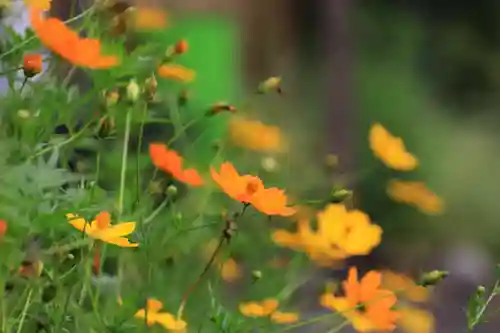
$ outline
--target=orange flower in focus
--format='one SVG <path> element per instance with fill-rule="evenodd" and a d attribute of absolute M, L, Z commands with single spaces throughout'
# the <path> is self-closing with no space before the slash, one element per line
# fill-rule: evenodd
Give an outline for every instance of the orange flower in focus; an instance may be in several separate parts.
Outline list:
<path fill-rule="evenodd" d="M 29 9 L 31 25 L 35 33 L 43 44 L 51 50 L 74 65 L 94 69 L 103 69 L 112 67 L 118 65 L 119 61 L 116 56 L 105 56 L 101 54 L 101 43 L 99 39 L 80 38 L 78 34 L 67 26 L 60 19 L 54 18 L 44 18 L 42 9 L 35 7 Z"/>
<path fill-rule="evenodd" d="M 228 128 L 230 141 L 237 146 L 248 149 L 263 152 L 285 152 L 287 149 L 285 142 L 279 127 L 266 125 L 259 121 L 255 120 L 250 120 L 239 117 L 235 117 L 230 120 Z"/>
<path fill-rule="evenodd" d="M 342 314 L 348 319 L 357 332 L 392 331 L 396 326 L 396 320 L 401 316 L 398 312 L 391 310 L 397 301 L 396 295 L 391 291 L 380 288 L 381 282 L 381 273 L 374 271 L 370 271 L 358 282 L 358 273 L 356 267 L 350 267 L 347 280 L 343 282 L 344 297 L 337 297 L 331 293 L 326 293 L 320 297 L 320 301 L 322 306 Z"/>
<path fill-rule="evenodd" d="M 6 233 L 8 228 L 8 224 L 4 220 L 0 220 L 0 237 L 3 237 Z"/>
<path fill-rule="evenodd" d="M 414 169 L 418 166 L 418 161 L 416 157 L 407 151 L 403 141 L 401 138 L 392 136 L 381 124 L 376 123 L 371 127 L 369 135 L 369 141 L 370 147 L 373 152 L 384 164 L 393 169 L 403 171 L 409 171 Z"/>
<path fill-rule="evenodd" d="M 226 162 L 221 165 L 219 173 L 211 166 L 211 175 L 213 179 L 228 196 L 243 203 L 250 204 L 259 211 L 267 215 L 272 215 L 291 216 L 297 211 L 293 208 L 287 206 L 287 197 L 283 190 L 274 187 L 270 188 L 265 188 L 263 183 L 260 178 L 250 175 L 240 175 L 231 163 Z"/>
<path fill-rule="evenodd" d="M 134 25 L 135 29 L 140 30 L 158 30 L 167 27 L 167 13 L 159 8 L 155 8 L 139 7 L 134 12 Z"/>
<path fill-rule="evenodd" d="M 168 149 L 166 145 L 157 143 L 154 143 L 149 145 L 149 151 L 152 162 L 157 168 L 169 173 L 175 178 L 180 181 L 195 187 L 201 186 L 204 184 L 203 180 L 199 174 L 195 169 L 183 169 L 183 159 L 177 152 Z"/>
<path fill-rule="evenodd" d="M 190 82 L 194 80 L 196 75 L 194 71 L 187 68 L 183 66 L 175 64 L 162 64 L 158 69 L 158 75 L 163 78 L 169 79 L 182 82 Z"/>
<path fill-rule="evenodd" d="M 382 288 L 390 290 L 396 292 L 400 292 L 409 300 L 415 302 L 426 302 L 429 297 L 429 291 L 428 289 L 417 284 L 410 278 L 404 275 L 400 274 L 390 271 L 386 270 L 381 272 L 382 276 Z"/>
<path fill-rule="evenodd" d="M 186 332 L 187 324 L 184 320 L 177 318 L 173 315 L 167 312 L 160 312 L 163 306 L 162 302 L 158 300 L 154 299 L 147 299 L 146 309 L 141 309 L 137 311 L 134 317 L 147 320 L 147 325 L 151 326 L 155 324 L 158 324 L 162 326 L 166 329 L 171 332 Z"/>
<path fill-rule="evenodd" d="M 32 77 L 41 72 L 43 68 L 43 59 L 41 55 L 39 54 L 28 54 L 23 57 L 23 70 L 26 77 Z"/>
<path fill-rule="evenodd" d="M 297 231 L 294 233 L 284 230 L 276 230 L 272 235 L 273 241 L 279 245 L 291 248 L 298 251 L 306 252 L 311 259 L 322 266 L 326 266 L 356 255 L 365 255 L 369 253 L 381 243 L 382 230 L 379 225 L 372 224 L 368 215 L 358 210 L 354 210 L 348 211 L 343 204 L 329 204 L 325 209 L 317 214 L 317 230 L 312 230 L 310 223 L 307 219 L 299 219 Z"/>
<path fill-rule="evenodd" d="M 427 188 L 424 183 L 416 181 L 411 181 L 391 180 L 388 184 L 387 189 L 387 193 L 394 201 L 411 205 L 425 213 L 432 214 L 441 214 L 444 210 L 444 204 L 441 198 Z"/>

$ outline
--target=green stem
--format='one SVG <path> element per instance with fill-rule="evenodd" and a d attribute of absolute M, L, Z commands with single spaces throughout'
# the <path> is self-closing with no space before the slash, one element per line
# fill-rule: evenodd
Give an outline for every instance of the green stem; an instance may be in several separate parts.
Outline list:
<path fill-rule="evenodd" d="M 128 149 L 130 137 L 131 123 L 131 111 L 129 108 L 126 115 L 126 121 L 122 154 L 121 168 L 120 177 L 120 185 L 118 203 L 118 221 L 122 217 L 124 203 L 125 185 L 126 176 L 128 153 Z"/>
<path fill-rule="evenodd" d="M 25 304 L 22 311 L 21 316 L 18 327 L 16 332 L 18 333 L 22 332 L 22 330 L 29 306 L 31 305 L 31 300 L 33 292 L 33 289 L 30 288 L 28 294 Z"/>

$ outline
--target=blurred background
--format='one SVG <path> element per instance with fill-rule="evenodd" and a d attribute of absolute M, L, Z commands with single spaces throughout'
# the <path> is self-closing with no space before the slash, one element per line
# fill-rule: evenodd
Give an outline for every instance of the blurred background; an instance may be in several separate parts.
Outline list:
<path fill-rule="evenodd" d="M 451 276 L 437 290 L 428 308 L 436 315 L 437 333 L 464 332 L 467 298 L 479 284 L 491 285 L 494 265 L 500 261 L 500 209 L 498 192 L 500 187 L 500 28 L 500 2 L 491 0 L 461 1 L 401 0 L 397 1 L 309 0 L 160 0 L 147 2 L 140 0 L 141 5 L 163 6 L 172 14 L 172 28 L 169 34 L 186 37 L 193 47 L 186 64 L 198 70 L 198 79 L 195 88 L 201 104 L 207 105 L 218 100 L 226 100 L 239 106 L 248 104 L 264 121 L 282 126 L 289 136 L 294 148 L 288 158 L 290 169 L 302 173 L 304 181 L 295 188 L 310 193 L 324 193 L 326 183 L 332 186 L 339 183 L 356 191 L 356 204 L 384 228 L 384 244 L 369 257 L 354 262 L 366 268 L 389 268 L 416 277 L 420 272 L 435 269 L 450 270 Z M 368 148 L 367 131 L 372 122 L 380 122 L 394 134 L 403 137 L 408 147 L 421 159 L 421 168 L 404 179 L 423 180 L 445 200 L 447 208 L 444 216 L 428 217 L 408 207 L 391 202 L 385 193 L 385 183 L 394 175 L 374 160 Z M 282 76 L 285 95 L 254 100 L 253 93 L 259 82 L 270 76 Z M 339 155 L 339 169 L 332 175 L 318 172 L 327 153 Z M 22 6 L 15 6 L 5 14 L 9 25 L 23 26 Z M 68 16 L 67 0 L 55 0 L 54 14 L 63 17 Z M 500 320 L 492 320 L 478 328 L 477 332 L 498 332 Z M 337 273 L 326 270 L 316 273 L 320 284 L 324 277 Z"/>

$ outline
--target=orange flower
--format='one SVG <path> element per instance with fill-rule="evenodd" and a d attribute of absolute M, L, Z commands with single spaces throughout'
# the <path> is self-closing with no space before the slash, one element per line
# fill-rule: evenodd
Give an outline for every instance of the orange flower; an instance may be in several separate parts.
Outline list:
<path fill-rule="evenodd" d="M 221 270 L 221 276 L 224 281 L 229 282 L 233 282 L 239 279 L 242 275 L 241 268 L 233 258 L 230 258 L 223 262 L 222 262 L 220 270 Z"/>
<path fill-rule="evenodd" d="M 347 280 L 343 282 L 344 297 L 337 297 L 331 293 L 327 293 L 321 296 L 320 301 L 322 306 L 341 313 L 348 319 L 356 330 L 360 332 L 387 331 L 391 331 L 396 327 L 395 323 L 400 315 L 398 312 L 391 310 L 398 300 L 392 291 L 380 289 L 381 281 L 381 273 L 374 271 L 370 271 L 358 282 L 358 273 L 356 267 L 351 267 L 349 271 Z"/>
<path fill-rule="evenodd" d="M 424 183 L 416 181 L 411 181 L 391 180 L 387 187 L 387 193 L 394 201 L 411 205 L 425 213 L 432 214 L 438 214 L 443 212 L 444 208 L 444 204 L 441 198 L 427 188 Z"/>
<path fill-rule="evenodd" d="M 408 300 L 415 302 L 424 302 L 428 300 L 429 296 L 429 292 L 427 288 L 418 285 L 410 278 L 404 275 L 400 274 L 390 271 L 386 270 L 381 272 L 382 276 L 382 287 L 389 290 L 401 292 Z"/>
<path fill-rule="evenodd" d="M 287 206 L 287 197 L 282 189 L 274 188 L 265 188 L 260 178 L 250 175 L 240 175 L 231 163 L 226 162 L 221 165 L 219 173 L 212 167 L 211 170 L 211 175 L 213 179 L 228 196 L 243 203 L 250 204 L 256 209 L 267 215 L 272 215 L 291 216 L 297 211 L 293 208 Z"/>
<path fill-rule="evenodd" d="M 47 18 L 42 17 L 43 12 L 40 8 L 34 7 L 30 7 L 30 19 L 33 30 L 43 44 L 63 58 L 77 66 L 87 67 L 93 69 L 103 69 L 112 67 L 118 65 L 119 61 L 116 56 L 103 56 L 101 53 L 101 43 L 99 39 L 80 38 L 78 34 L 67 26 L 60 19 L 54 18 Z"/>
<path fill-rule="evenodd" d="M 28 54 L 23 57 L 23 70 L 26 77 L 32 77 L 41 72 L 43 68 L 43 59 L 41 55 L 39 54 Z"/>
<path fill-rule="evenodd" d="M 26 7 L 35 8 L 46 11 L 47 9 L 48 11 L 51 7 L 51 0 L 24 0 L 24 3 Z"/>
<path fill-rule="evenodd" d="M 183 169 L 183 159 L 177 152 L 168 149 L 166 145 L 157 143 L 152 143 L 149 147 L 150 156 L 153 163 L 156 167 L 171 174 L 175 178 L 180 181 L 195 187 L 202 186 L 204 182 L 198 172 L 194 169 Z"/>
<path fill-rule="evenodd" d="M 170 79 L 183 82 L 190 82 L 194 80 L 196 75 L 194 71 L 187 68 L 183 66 L 175 64 L 163 64 L 158 68 L 158 72 L 159 76 L 163 78 Z"/>
<path fill-rule="evenodd" d="M 270 318 L 272 322 L 279 324 L 290 324 L 299 321 L 300 317 L 298 313 L 290 312 L 283 312 L 277 311 L 273 313 L 272 313 Z"/>
<path fill-rule="evenodd" d="M 8 228 L 8 224 L 4 220 L 0 220 L 0 237 L 3 237 L 6 233 Z"/>
<path fill-rule="evenodd" d="M 167 27 L 167 13 L 159 8 L 154 8 L 140 7 L 135 9 L 134 16 L 134 25 L 136 29 L 141 30 L 156 30 L 161 29 Z"/>
<path fill-rule="evenodd" d="M 147 319 L 147 325 L 151 326 L 155 324 L 158 324 L 162 326 L 166 329 L 171 332 L 186 332 L 187 324 L 184 320 L 176 318 L 175 316 L 167 312 L 160 312 L 163 306 L 162 302 L 158 300 L 154 299 L 148 299 L 147 301 L 146 308 L 138 310 L 134 316 L 140 319 Z M 145 314 L 147 309 L 147 315 Z"/>
<path fill-rule="evenodd" d="M 175 54 L 179 55 L 183 54 L 187 52 L 189 48 L 189 44 L 188 43 L 185 39 L 181 39 L 175 44 L 174 48 Z"/>
<path fill-rule="evenodd" d="M 242 314 L 247 317 L 268 317 L 273 322 L 279 324 L 287 324 L 297 322 L 299 319 L 299 314 L 292 312 L 284 312 L 276 311 L 279 305 L 279 301 L 273 298 L 269 298 L 264 300 L 260 302 L 254 302 L 242 303 L 239 305 L 239 309 Z"/>
<path fill-rule="evenodd" d="M 236 145 L 247 149 L 264 152 L 285 152 L 287 148 L 280 130 L 278 127 L 266 125 L 259 121 L 255 120 L 250 120 L 239 117 L 235 117 L 229 121 L 229 137 L 232 143 Z"/>
<path fill-rule="evenodd" d="M 294 233 L 284 230 L 276 230 L 272 235 L 273 241 L 279 245 L 291 248 L 298 251 L 306 252 L 311 259 L 323 266 L 329 265 L 352 256 L 359 255 L 365 255 L 371 252 L 381 241 L 382 230 L 379 225 L 372 224 L 368 215 L 358 210 L 347 211 L 344 205 L 340 204 L 329 204 L 325 209 L 317 214 L 317 230 L 312 230 L 310 223 L 307 219 L 299 219 L 297 231 Z"/>
<path fill-rule="evenodd" d="M 403 141 L 401 138 L 392 136 L 381 124 L 376 123 L 370 128 L 369 139 L 370 147 L 375 155 L 385 164 L 392 169 L 403 171 L 409 171 L 414 169 L 418 166 L 418 161 L 416 157 L 407 151 Z"/>

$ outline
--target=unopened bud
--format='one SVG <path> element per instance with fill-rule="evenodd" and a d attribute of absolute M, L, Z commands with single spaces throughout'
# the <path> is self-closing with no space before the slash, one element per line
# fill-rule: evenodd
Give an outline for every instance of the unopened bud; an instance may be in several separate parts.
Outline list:
<path fill-rule="evenodd" d="M 183 216 L 182 213 L 178 212 L 175 214 L 175 220 L 179 222 L 183 220 Z"/>
<path fill-rule="evenodd" d="M 253 271 L 252 272 L 252 276 L 253 282 L 255 282 L 261 279 L 263 275 L 261 271 L 259 270 L 255 270 Z"/>
<path fill-rule="evenodd" d="M 281 88 L 281 77 L 271 77 L 259 84 L 258 91 L 258 93 L 264 94 L 273 91 L 275 91 L 279 93 L 282 93 Z"/>
<path fill-rule="evenodd" d="M 129 83 L 126 88 L 126 92 L 127 100 L 131 102 L 135 102 L 138 100 L 140 93 L 140 88 L 135 79 L 131 79 Z"/>
<path fill-rule="evenodd" d="M 211 107 L 206 113 L 207 116 L 213 116 L 218 114 L 224 112 L 236 113 L 237 111 L 236 107 L 227 103 L 228 102 L 219 102 L 215 104 L 211 106 Z"/>
<path fill-rule="evenodd" d="M 19 110 L 17 112 L 18 117 L 22 118 L 23 119 L 27 119 L 31 117 L 31 115 L 30 111 L 23 109 Z"/>
<path fill-rule="evenodd" d="M 424 287 L 432 286 L 436 285 L 449 275 L 449 272 L 447 271 L 433 270 L 433 271 L 426 273 L 423 274 L 420 280 L 419 285 L 423 286 Z"/>
<path fill-rule="evenodd" d="M 166 192 L 169 198 L 173 198 L 174 197 L 178 194 L 178 190 L 176 186 L 174 185 L 169 185 L 166 190 Z"/>
<path fill-rule="evenodd" d="M 181 39 L 175 44 L 174 48 L 175 54 L 179 55 L 183 54 L 187 52 L 189 48 L 189 44 L 188 43 L 185 39 Z"/>
<path fill-rule="evenodd" d="M 105 94 L 105 99 L 106 107 L 109 108 L 117 104 L 120 96 L 117 90 L 112 90 L 106 93 Z"/>
<path fill-rule="evenodd" d="M 145 86 L 145 90 L 146 94 L 149 99 L 154 99 L 155 96 L 157 91 L 158 83 L 154 75 L 146 79 L 144 84 Z"/>
<path fill-rule="evenodd" d="M 263 169 L 267 172 L 275 172 L 278 168 L 278 163 L 274 157 L 266 157 L 261 160 L 261 165 Z"/>
<path fill-rule="evenodd" d="M 476 292 L 477 296 L 482 297 L 486 292 L 486 288 L 484 286 L 480 285 L 479 285 L 476 290 Z"/>
<path fill-rule="evenodd" d="M 342 189 L 333 189 L 331 193 L 329 201 L 333 203 L 341 203 L 348 199 L 352 197 L 352 192 L 351 190 L 340 188 Z"/>

